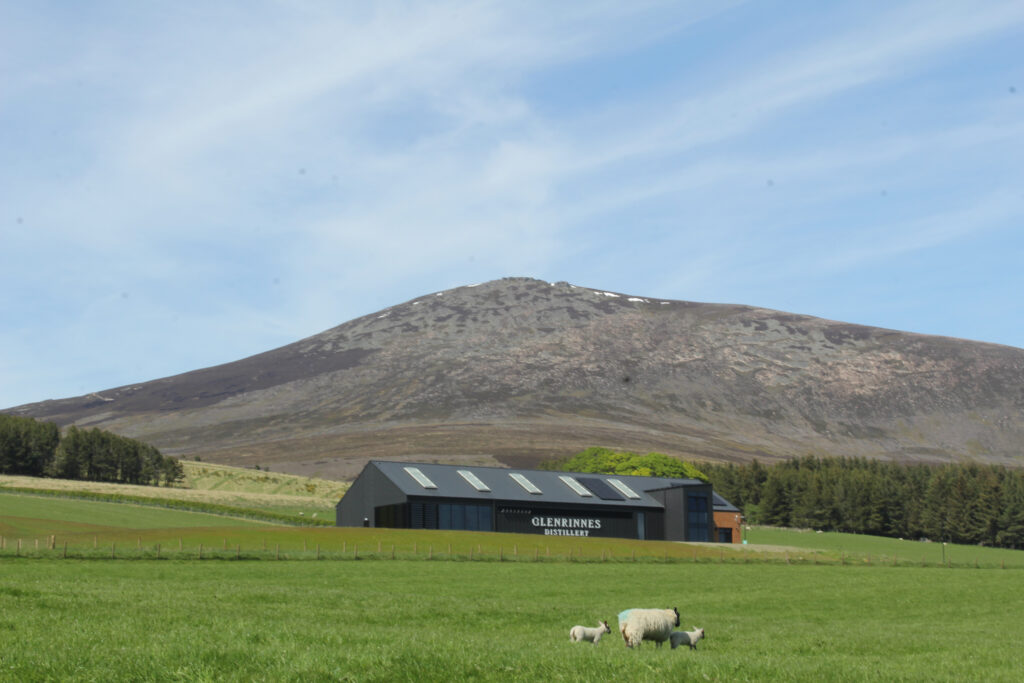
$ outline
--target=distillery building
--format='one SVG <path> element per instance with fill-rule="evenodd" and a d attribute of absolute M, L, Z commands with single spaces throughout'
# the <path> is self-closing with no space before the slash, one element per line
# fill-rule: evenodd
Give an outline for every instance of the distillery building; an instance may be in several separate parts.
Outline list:
<path fill-rule="evenodd" d="M 739 542 L 726 513 L 735 511 L 738 528 L 738 510 L 712 491 L 711 485 L 698 479 L 678 479 L 403 462 L 370 461 L 337 505 L 336 525 L 428 529 L 450 529 L 571 536 L 615 537 L 654 540 Z M 716 518 L 730 526 L 728 531 L 716 528 Z"/>

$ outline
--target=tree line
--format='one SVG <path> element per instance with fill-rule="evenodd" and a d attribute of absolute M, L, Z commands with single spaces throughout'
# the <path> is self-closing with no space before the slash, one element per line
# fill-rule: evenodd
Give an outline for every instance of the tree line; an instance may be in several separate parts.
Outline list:
<path fill-rule="evenodd" d="M 7 415 L 0 415 L 0 473 L 106 482 L 149 485 L 172 484 L 183 479 L 183 470 L 179 460 L 162 455 L 157 448 L 140 441 L 120 436 L 97 428 L 83 429 L 72 426 L 63 435 L 55 423 Z"/>
<path fill-rule="evenodd" d="M 974 464 L 910 465 L 859 458 L 821 458 L 808 456 L 765 467 L 756 461 L 746 464 L 701 464 L 717 492 L 742 510 L 747 521 L 754 523 L 907 538 L 1019 548 L 1024 548 L 1024 470 Z"/>
<path fill-rule="evenodd" d="M 612 449 L 600 447 L 591 447 L 568 458 L 545 461 L 538 466 L 542 470 L 594 473 L 673 478 L 690 478 L 708 481 L 708 476 L 689 463 L 660 453 L 652 452 L 643 455 L 627 451 L 616 451 Z"/>

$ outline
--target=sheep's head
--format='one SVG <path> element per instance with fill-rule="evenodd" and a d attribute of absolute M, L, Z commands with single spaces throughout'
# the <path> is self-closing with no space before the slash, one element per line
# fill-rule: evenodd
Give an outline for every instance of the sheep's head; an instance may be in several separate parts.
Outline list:
<path fill-rule="evenodd" d="M 697 637 L 701 639 L 705 638 L 704 629 L 694 626 L 694 632 L 696 633 Z"/>
<path fill-rule="evenodd" d="M 673 609 L 675 616 L 674 626 L 678 627 L 680 624 L 680 616 L 677 608 L 675 606 Z"/>
<path fill-rule="evenodd" d="M 603 621 L 602 620 L 601 625 L 603 625 L 604 631 L 606 633 L 610 633 L 611 631 L 609 625 L 607 621 Z"/>

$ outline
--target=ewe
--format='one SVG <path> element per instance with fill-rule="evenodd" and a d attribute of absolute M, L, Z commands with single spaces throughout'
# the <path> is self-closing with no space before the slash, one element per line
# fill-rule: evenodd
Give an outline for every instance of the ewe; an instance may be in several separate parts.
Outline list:
<path fill-rule="evenodd" d="M 668 639 L 674 627 L 679 625 L 679 614 L 677 608 L 670 609 L 631 609 L 620 613 L 619 618 L 620 631 L 628 647 L 638 647 L 644 639 L 654 641 L 658 647 Z"/>

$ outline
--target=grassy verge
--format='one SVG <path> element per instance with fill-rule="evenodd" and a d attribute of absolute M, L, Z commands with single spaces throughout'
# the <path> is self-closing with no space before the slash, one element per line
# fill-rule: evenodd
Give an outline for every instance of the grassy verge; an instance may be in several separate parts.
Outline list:
<path fill-rule="evenodd" d="M 1013 595 L 1019 583 L 1017 572 L 773 565 L 394 562 L 295 563 L 163 562 L 98 562 L 4 559 L 0 591 L 0 629 L 7 646 L 0 651 L 0 680 L 435 681 L 465 680 L 630 681 L 699 680 L 747 681 L 778 680 L 956 680 L 1017 681 L 1024 664 L 1024 652 L 1008 645 L 1018 641 L 1023 632 Z M 614 626 L 617 612 L 637 606 L 679 606 L 684 627 L 704 626 L 708 637 L 697 650 L 644 647 L 627 650 L 614 632 L 597 646 L 568 643 L 569 627 L 607 619 Z M 970 633 L 970 647 L 952 633 Z"/>
<path fill-rule="evenodd" d="M 746 531 L 748 541 L 758 547 L 770 546 L 791 548 L 793 554 L 812 552 L 820 553 L 852 562 L 882 564 L 911 564 L 926 565 L 947 564 L 955 566 L 1002 567 L 1024 567 L 1024 551 L 1011 549 L 914 541 L 836 532 L 822 533 L 806 530 L 785 529 L 766 527 L 753 527 Z"/>
<path fill-rule="evenodd" d="M 67 480 L 9 475 L 0 475 L 0 491 L 34 492 L 44 495 L 161 506 L 170 508 L 256 518 L 283 523 L 332 525 L 335 519 L 335 506 L 348 487 L 347 483 L 188 461 L 182 461 L 185 477 L 183 484 L 177 487 L 156 487 Z"/>

